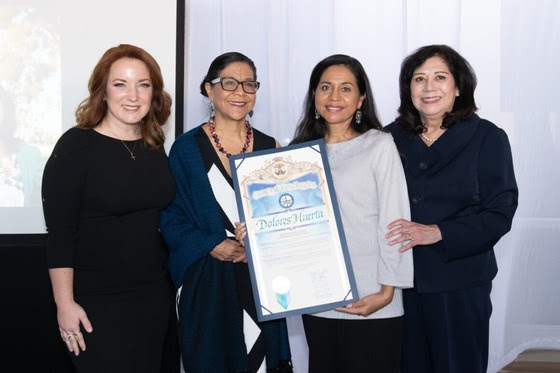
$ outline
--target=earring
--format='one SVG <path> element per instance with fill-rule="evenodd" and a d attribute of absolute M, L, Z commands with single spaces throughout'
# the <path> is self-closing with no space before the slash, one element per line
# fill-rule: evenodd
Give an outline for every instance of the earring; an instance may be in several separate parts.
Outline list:
<path fill-rule="evenodd" d="M 358 124 L 362 123 L 361 122 L 362 116 L 362 112 L 360 108 L 358 108 L 355 114 L 355 122 Z"/>
<path fill-rule="evenodd" d="M 320 115 L 316 109 L 315 111 L 315 119 L 320 119 L 321 116 Z"/>
<path fill-rule="evenodd" d="M 210 108 L 212 115 L 215 111 L 215 108 L 213 103 L 214 102 L 210 101 Z"/>

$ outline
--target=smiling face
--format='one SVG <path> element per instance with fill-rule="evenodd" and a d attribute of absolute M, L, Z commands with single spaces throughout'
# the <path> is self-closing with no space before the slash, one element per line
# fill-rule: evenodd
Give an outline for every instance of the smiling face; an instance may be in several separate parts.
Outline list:
<path fill-rule="evenodd" d="M 108 110 L 105 119 L 111 123 L 118 126 L 127 125 L 137 125 L 146 115 L 149 111 L 151 106 L 153 89 L 148 68 L 145 63 L 138 59 L 122 58 L 112 64 L 107 82 L 105 98 L 108 106 Z"/>
<path fill-rule="evenodd" d="M 206 83 L 205 87 L 209 98 L 214 106 L 217 121 L 240 121 L 244 120 L 247 114 L 254 108 L 256 100 L 256 94 L 249 94 L 243 91 L 241 83 L 235 91 L 227 91 L 222 88 L 220 83 L 212 84 Z M 226 66 L 219 74 L 219 78 L 233 78 L 240 82 L 255 80 L 253 72 L 249 64 L 242 62 L 233 62 Z"/>
<path fill-rule="evenodd" d="M 458 96 L 459 92 L 454 79 L 445 61 L 437 55 L 428 59 L 419 67 L 414 71 L 410 85 L 412 102 L 414 106 L 418 111 L 424 123 L 433 122 L 439 126 L 442 122 L 445 114 L 452 111 L 456 96 Z"/>
<path fill-rule="evenodd" d="M 343 65 L 334 65 L 327 68 L 322 74 L 318 85 L 315 91 L 315 108 L 328 125 L 340 125 L 349 127 L 356 110 L 361 107 L 363 101 L 366 96 L 360 94 L 356 78 L 349 68 Z"/>

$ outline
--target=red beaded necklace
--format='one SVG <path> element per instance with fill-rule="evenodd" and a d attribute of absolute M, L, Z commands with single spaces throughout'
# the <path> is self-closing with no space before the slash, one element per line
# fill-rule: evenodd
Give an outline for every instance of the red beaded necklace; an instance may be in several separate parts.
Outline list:
<path fill-rule="evenodd" d="M 233 155 L 225 150 L 224 149 L 221 144 L 215 129 L 214 121 L 214 117 L 210 117 L 208 123 L 210 132 L 214 140 L 215 145 L 220 152 L 224 154 L 229 158 Z M 244 146 L 239 154 L 246 153 L 250 143 L 252 136 L 252 128 L 248 120 L 245 121 L 246 131 L 246 140 Z"/>

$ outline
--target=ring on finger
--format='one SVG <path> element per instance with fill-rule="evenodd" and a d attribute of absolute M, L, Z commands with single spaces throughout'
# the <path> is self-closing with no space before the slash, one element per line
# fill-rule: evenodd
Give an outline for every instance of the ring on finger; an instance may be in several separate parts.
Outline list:
<path fill-rule="evenodd" d="M 413 239 L 412 235 L 409 233 L 408 234 L 408 240 L 412 241 Z"/>

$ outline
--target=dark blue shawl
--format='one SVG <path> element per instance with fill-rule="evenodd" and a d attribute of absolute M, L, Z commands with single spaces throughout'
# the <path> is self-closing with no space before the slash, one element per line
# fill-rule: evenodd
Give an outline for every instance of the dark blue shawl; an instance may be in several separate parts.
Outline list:
<path fill-rule="evenodd" d="M 175 200 L 161 215 L 161 230 L 170 251 L 169 265 L 173 283 L 177 289 L 183 285 L 178 309 L 182 359 L 186 372 L 242 372 L 247 370 L 247 354 L 243 332 L 243 311 L 237 298 L 234 266 L 233 262 L 221 262 L 208 255 L 216 246 L 226 238 L 225 229 L 218 204 L 214 196 L 195 137 L 196 133 L 202 129 L 198 127 L 177 138 L 172 147 L 169 158 L 171 169 L 177 183 Z M 266 357 L 267 367 L 276 368 L 280 360 L 290 360 L 290 352 L 285 319 L 259 323 L 266 341 Z"/>

